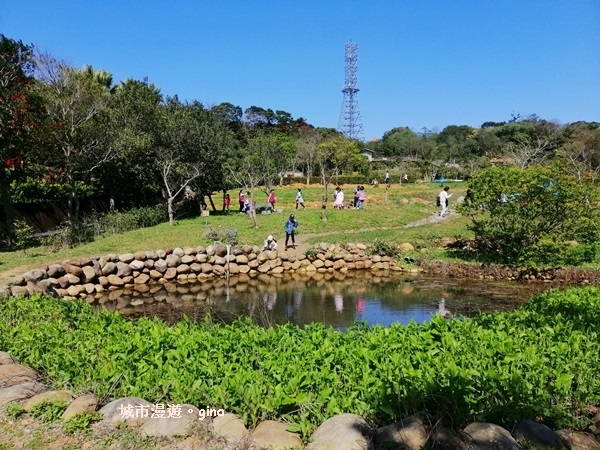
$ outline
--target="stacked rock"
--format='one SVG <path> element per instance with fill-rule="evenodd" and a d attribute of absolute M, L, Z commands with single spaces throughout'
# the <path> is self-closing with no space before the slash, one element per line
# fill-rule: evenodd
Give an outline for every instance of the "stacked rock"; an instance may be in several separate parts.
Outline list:
<path fill-rule="evenodd" d="M 84 298 L 89 295 L 118 289 L 138 287 L 142 291 L 152 289 L 152 285 L 239 274 L 253 276 L 261 274 L 280 274 L 286 272 L 345 272 L 358 269 L 404 271 L 391 256 L 369 255 L 365 244 L 347 244 L 343 246 L 333 244 L 321 243 L 305 255 L 298 255 L 285 251 L 263 251 L 257 246 L 245 245 L 228 249 L 224 245 L 191 247 L 108 255 L 99 257 L 76 258 L 29 271 L 15 280 L 10 287 L 3 288 L 0 294 L 9 295 L 31 295 L 40 291 L 62 297 Z"/>

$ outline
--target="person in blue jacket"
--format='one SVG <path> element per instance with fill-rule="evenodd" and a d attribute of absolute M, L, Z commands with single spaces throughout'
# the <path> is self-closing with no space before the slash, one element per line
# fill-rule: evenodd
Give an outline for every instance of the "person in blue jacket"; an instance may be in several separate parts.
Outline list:
<path fill-rule="evenodd" d="M 295 231 L 298 226 L 298 222 L 295 218 L 294 214 L 291 214 L 285 224 L 284 229 L 286 233 L 285 247 L 286 251 L 289 247 L 295 248 Z M 291 236 L 292 245 L 290 247 L 288 244 Z"/>

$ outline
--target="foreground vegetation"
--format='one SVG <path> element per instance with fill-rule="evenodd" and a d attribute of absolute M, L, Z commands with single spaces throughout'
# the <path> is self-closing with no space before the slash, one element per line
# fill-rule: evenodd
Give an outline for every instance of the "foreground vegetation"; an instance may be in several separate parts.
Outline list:
<path fill-rule="evenodd" d="M 111 396 L 140 396 L 152 402 L 163 398 L 173 402 L 221 407 L 241 415 L 251 425 L 264 418 L 284 418 L 294 422 L 306 436 L 314 426 L 335 414 L 350 411 L 379 424 L 414 414 L 459 428 L 474 419 L 512 426 L 517 419 L 541 417 L 548 426 L 580 428 L 587 426 L 586 412 L 600 405 L 600 380 L 597 376 L 597 362 L 600 357 L 600 288 L 578 288 L 560 292 L 551 291 L 536 297 L 516 312 L 482 315 L 474 319 L 448 320 L 436 316 L 427 324 L 394 325 L 388 328 L 358 324 L 343 334 L 317 323 L 303 329 L 290 325 L 264 329 L 244 320 L 228 326 L 206 322 L 199 325 L 186 320 L 172 327 L 158 320 L 142 319 L 131 323 L 115 313 L 97 312 L 82 302 L 71 302 L 48 297 L 7 298 L 0 302 L 0 349 L 11 352 L 24 363 L 48 375 L 57 386 L 105 395 L 121 373 L 124 377 Z"/>

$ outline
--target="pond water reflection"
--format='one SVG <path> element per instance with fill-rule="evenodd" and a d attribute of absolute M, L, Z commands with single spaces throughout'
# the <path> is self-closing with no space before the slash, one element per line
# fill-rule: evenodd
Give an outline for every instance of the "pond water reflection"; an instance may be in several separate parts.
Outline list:
<path fill-rule="evenodd" d="M 201 320 L 209 310 L 213 316 L 229 323 L 239 316 L 249 316 L 258 324 L 265 326 L 290 322 L 301 326 L 313 322 L 321 322 L 339 329 L 345 329 L 356 320 L 364 320 L 371 324 L 389 325 L 395 322 L 406 324 L 413 320 L 419 323 L 428 320 L 435 311 L 441 299 L 445 299 L 447 308 L 456 316 L 468 316 L 480 311 L 512 310 L 535 294 L 550 288 L 548 284 L 522 284 L 435 277 L 422 275 L 400 276 L 395 273 L 362 271 L 353 271 L 345 274 L 337 272 L 330 273 L 266 275 L 251 277 L 247 275 L 233 276 L 228 279 L 213 279 L 183 283 L 167 283 L 163 285 L 136 285 L 134 289 L 116 290 L 88 299 L 89 302 L 110 310 L 118 310 L 126 317 L 157 316 L 170 323 L 178 322 L 185 315 L 194 320 Z"/>

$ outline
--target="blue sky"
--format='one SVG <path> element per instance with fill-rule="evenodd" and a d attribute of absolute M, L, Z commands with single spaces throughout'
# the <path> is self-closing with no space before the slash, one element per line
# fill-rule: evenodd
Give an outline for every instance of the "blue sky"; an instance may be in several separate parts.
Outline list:
<path fill-rule="evenodd" d="M 242 1 L 87 1 L 5 1 L 0 10 L 0 33 L 40 48 L 78 68 L 86 64 L 111 72 L 116 82 L 147 77 L 166 95 L 178 95 L 181 100 L 198 100 L 208 106 L 226 101 L 245 109 L 253 105 L 289 112 L 294 118 L 303 117 L 312 125 L 337 128 L 343 99 L 344 75 L 344 45 L 351 40 L 358 44 L 358 102 L 366 139 L 379 138 L 388 130 L 400 126 L 440 130 L 449 125 L 479 126 L 486 121 L 506 121 L 514 114 L 533 115 L 567 124 L 579 120 L 600 121 L 600 0 L 535 0 L 311 1 L 262 0 Z"/>

